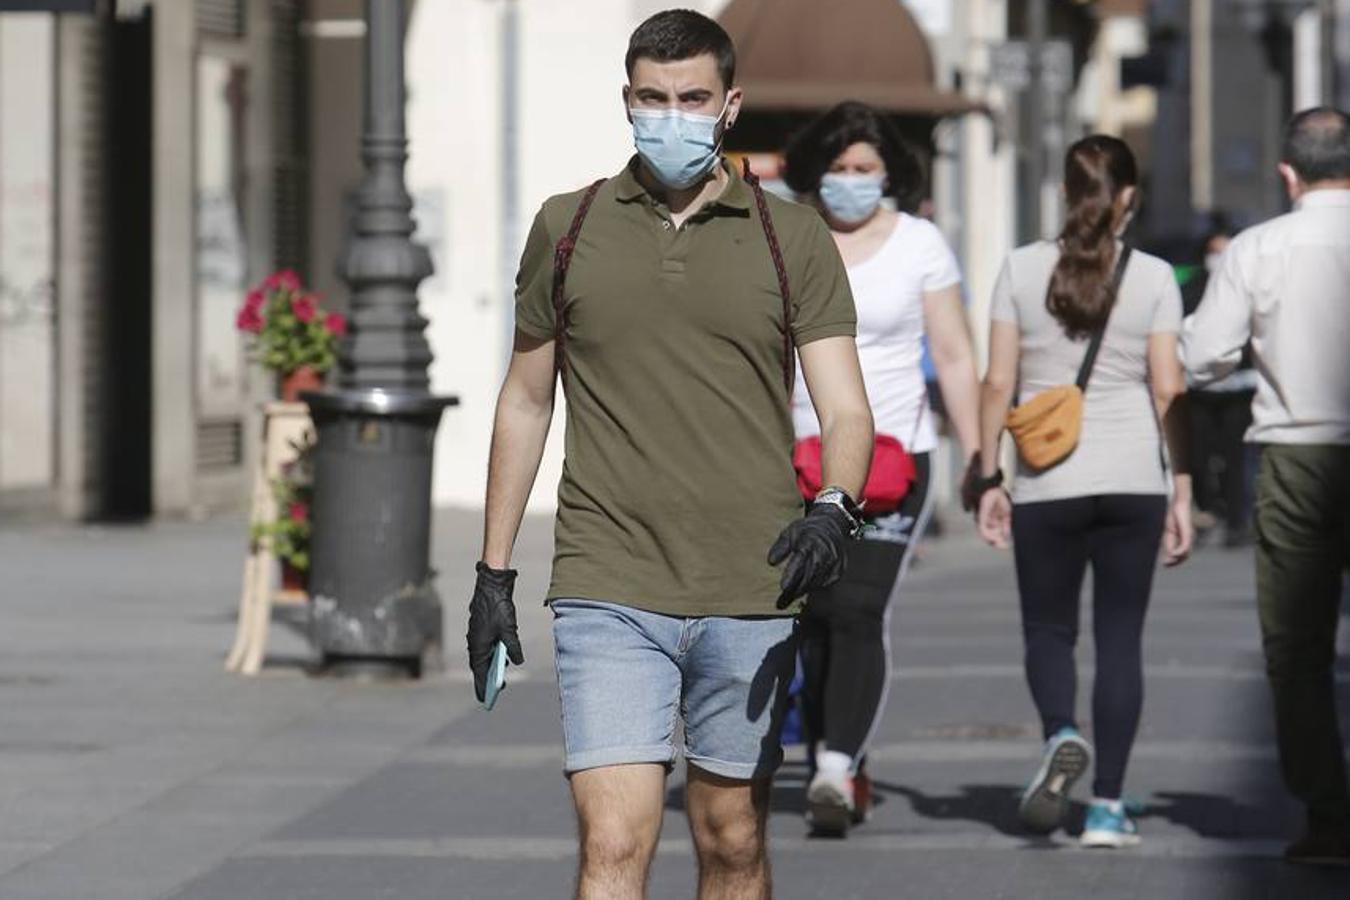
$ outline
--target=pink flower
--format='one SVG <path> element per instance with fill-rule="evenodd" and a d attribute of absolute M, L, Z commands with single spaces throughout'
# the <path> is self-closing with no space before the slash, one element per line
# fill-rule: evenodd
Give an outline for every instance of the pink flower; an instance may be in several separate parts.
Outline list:
<path fill-rule="evenodd" d="M 239 310 L 236 320 L 236 327 L 241 331 L 256 334 L 260 333 L 264 325 L 264 321 L 260 311 L 260 307 L 247 304 Z"/>
<path fill-rule="evenodd" d="M 260 312 L 265 302 L 266 298 L 265 294 L 260 289 L 255 289 L 248 292 L 245 301 L 244 308 Z"/>
<path fill-rule="evenodd" d="M 329 312 L 324 320 L 324 326 L 327 331 L 335 336 L 342 336 L 346 334 L 347 330 L 347 323 L 345 318 L 341 313 L 335 312 Z"/>
<path fill-rule="evenodd" d="M 308 520 L 309 512 L 309 508 L 307 503 L 300 501 L 290 502 L 288 513 L 290 520 L 297 522 L 303 522 Z"/>
<path fill-rule="evenodd" d="M 266 276 L 262 283 L 263 290 L 272 290 L 281 289 L 293 291 L 299 290 L 301 283 L 297 273 L 290 269 L 283 269 Z"/>
<path fill-rule="evenodd" d="M 315 317 L 318 310 L 317 298 L 313 294 L 296 295 L 291 302 L 291 311 L 301 323 L 310 323 Z"/>

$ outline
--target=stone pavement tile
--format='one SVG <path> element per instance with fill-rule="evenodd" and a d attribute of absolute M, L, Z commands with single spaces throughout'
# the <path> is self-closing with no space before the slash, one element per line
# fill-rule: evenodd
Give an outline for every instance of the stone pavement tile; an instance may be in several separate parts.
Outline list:
<path fill-rule="evenodd" d="M 373 859 L 356 857 L 335 859 L 295 859 L 249 858 L 234 860 L 194 882 L 173 896 L 171 900 L 240 900 L 244 898 L 284 898 L 288 900 L 482 900 L 549 900 L 571 896 L 574 875 L 571 863 L 531 861 L 493 862 L 420 858 L 404 859 Z M 675 897 L 687 900 L 693 896 L 695 884 L 691 860 L 657 860 L 651 899 Z"/>
<path fill-rule="evenodd" d="M 784 900 L 1076 900 L 1089 896 L 1095 900 L 1337 900 L 1350 888 L 1350 874 L 1293 869 L 1274 859 L 1191 856 L 1173 857 L 1067 849 L 1057 850 L 988 849 L 978 853 L 922 847 L 873 850 L 851 841 L 782 844 L 773 851 L 775 896 Z M 572 861 L 540 859 L 487 860 L 431 847 L 410 847 L 404 856 L 245 855 L 184 887 L 172 900 L 235 900 L 242 897 L 284 897 L 290 900 L 369 900 L 386 897 L 402 900 L 522 900 L 569 896 L 573 874 Z M 650 900 L 686 900 L 693 895 L 695 867 L 686 839 L 664 841 L 653 868 Z"/>
<path fill-rule="evenodd" d="M 559 699 L 550 656 L 547 678 L 532 676 L 529 681 L 520 682 L 511 666 L 507 671 L 507 687 L 492 712 L 475 707 L 437 732 L 431 743 L 479 744 L 505 746 L 521 743 L 536 743 L 545 737 L 561 741 L 562 731 Z M 451 690 L 467 695 L 471 693 L 471 687 L 466 683 Z M 543 663 L 531 662 L 533 674 L 543 668 Z"/>
<path fill-rule="evenodd" d="M 275 833 L 275 839 L 320 840 L 324 839 L 477 837 L 482 834 L 507 834 L 526 839 L 533 837 L 570 837 L 573 816 L 570 795 L 558 764 L 484 774 L 480 769 L 399 762 L 386 767 Z"/>

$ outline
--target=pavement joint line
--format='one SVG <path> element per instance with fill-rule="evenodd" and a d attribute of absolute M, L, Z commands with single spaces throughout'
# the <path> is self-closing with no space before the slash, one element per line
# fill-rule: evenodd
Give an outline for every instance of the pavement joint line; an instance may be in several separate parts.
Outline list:
<path fill-rule="evenodd" d="M 455 859 L 508 862 L 575 859 L 578 848 L 574 837 L 524 837 L 506 834 L 498 836 L 463 837 L 276 840 L 260 843 L 237 855 L 235 859 L 375 858 L 398 859 Z M 856 831 L 847 841 L 814 840 L 806 837 L 770 837 L 770 851 L 778 854 L 823 851 L 831 853 L 924 853 L 938 851 L 998 851 L 1005 852 L 1058 850 L 1070 854 L 1092 854 L 1066 835 L 1050 838 L 1024 837 L 987 832 L 960 832 L 893 834 L 870 834 Z M 1227 839 L 1171 836 L 1155 841 L 1144 840 L 1138 847 L 1115 852 L 1110 858 L 1271 859 L 1280 857 L 1284 842 L 1272 839 Z M 692 856 L 694 848 L 689 838 L 661 839 L 656 853 L 663 856 Z"/>
<path fill-rule="evenodd" d="M 1040 751 L 1040 744 L 1032 740 L 963 741 L 959 740 L 926 740 L 877 744 L 868 750 L 868 758 L 877 762 L 917 763 L 972 762 L 1034 762 Z M 419 747 L 399 756 L 399 763 L 433 765 L 478 766 L 490 769 L 519 769 L 561 765 L 563 758 L 562 744 L 516 744 L 438 744 Z M 1146 760 L 1217 763 L 1222 762 L 1269 762 L 1278 759 L 1274 743 L 1244 743 L 1225 741 L 1143 741 L 1135 744 L 1131 758 Z"/>

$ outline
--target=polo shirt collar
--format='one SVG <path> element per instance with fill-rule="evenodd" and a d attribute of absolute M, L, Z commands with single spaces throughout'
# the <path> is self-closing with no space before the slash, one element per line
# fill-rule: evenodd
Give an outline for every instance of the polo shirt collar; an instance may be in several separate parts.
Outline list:
<path fill-rule="evenodd" d="M 1350 189 L 1330 188 L 1311 190 L 1302 196 L 1298 203 L 1298 209 L 1313 207 L 1333 207 L 1350 206 Z"/>
<path fill-rule="evenodd" d="M 724 158 L 718 163 L 723 166 L 729 177 L 729 181 L 723 193 L 715 200 L 708 204 L 709 207 L 722 207 L 735 210 L 749 210 L 753 201 L 752 191 L 733 163 Z M 635 154 L 619 174 L 615 175 L 615 198 L 621 202 L 632 202 L 651 195 L 638 178 L 636 172 L 641 160 Z"/>

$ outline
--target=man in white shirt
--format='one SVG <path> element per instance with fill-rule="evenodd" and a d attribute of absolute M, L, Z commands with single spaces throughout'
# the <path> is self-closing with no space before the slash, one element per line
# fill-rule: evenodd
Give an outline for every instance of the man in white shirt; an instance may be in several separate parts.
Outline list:
<path fill-rule="evenodd" d="M 1199 385 L 1223 378 L 1237 367 L 1250 338 L 1259 376 L 1248 440 L 1261 447 L 1256 509 L 1258 601 L 1269 680 L 1273 691 L 1281 764 L 1286 786 L 1308 807 L 1308 832 L 1285 851 L 1289 862 L 1350 865 L 1350 802 L 1335 700 L 1334 665 L 1343 573 L 1350 564 L 1350 292 L 1350 118 L 1341 110 L 1320 107 L 1297 114 L 1288 125 L 1279 171 L 1294 205 L 1293 211 L 1241 233 L 1226 251 L 1197 311 L 1185 322 L 1181 352 L 1190 375 Z"/>

